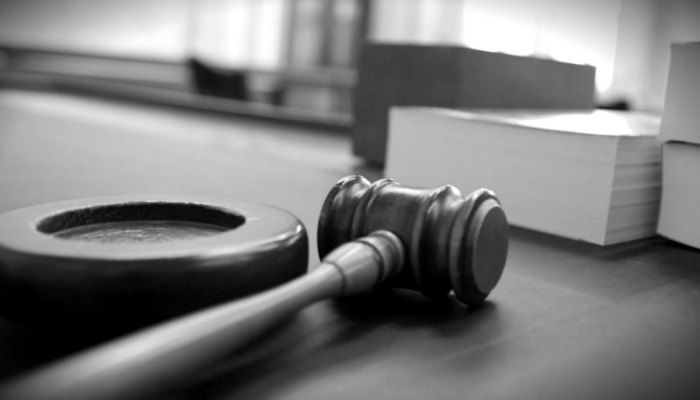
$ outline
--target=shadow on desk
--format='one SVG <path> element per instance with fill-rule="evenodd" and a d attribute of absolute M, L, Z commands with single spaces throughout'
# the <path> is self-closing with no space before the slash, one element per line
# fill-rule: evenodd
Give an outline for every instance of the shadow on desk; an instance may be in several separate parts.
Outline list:
<path fill-rule="evenodd" d="M 283 398 L 286 390 L 310 379 L 315 382 L 315 391 L 326 385 L 330 397 L 335 392 L 353 393 L 353 379 L 343 380 L 342 375 L 354 376 L 360 373 L 367 374 L 377 362 L 391 362 L 395 369 L 408 349 L 419 350 L 425 358 L 433 357 L 436 364 L 443 362 L 445 357 L 434 354 L 455 354 L 448 349 L 452 346 L 478 348 L 480 343 L 488 343 L 492 338 L 501 336 L 497 304 L 488 301 L 480 307 L 467 308 L 451 296 L 441 301 L 432 301 L 415 292 L 396 289 L 381 289 L 360 295 L 326 302 L 310 307 L 279 331 L 258 344 L 257 353 L 243 362 L 235 360 L 220 369 L 178 399 Z M 338 380 L 313 380 L 313 376 L 326 375 L 330 371 L 344 383 L 338 386 Z M 423 343 L 426 336 L 430 337 L 430 346 Z M 477 362 L 475 367 L 483 363 Z"/>

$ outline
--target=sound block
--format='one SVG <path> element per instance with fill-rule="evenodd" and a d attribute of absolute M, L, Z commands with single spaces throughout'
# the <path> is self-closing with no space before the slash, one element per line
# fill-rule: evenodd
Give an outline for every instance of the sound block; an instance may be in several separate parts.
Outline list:
<path fill-rule="evenodd" d="M 135 329 L 221 302 L 252 294 L 286 282 L 307 272 L 308 240 L 304 225 L 291 214 L 277 208 L 232 200 L 179 196 L 121 196 L 67 201 L 41 205 L 14 211 L 0 216 L 0 312 L 4 317 L 35 327 L 93 335 L 112 335 Z"/>

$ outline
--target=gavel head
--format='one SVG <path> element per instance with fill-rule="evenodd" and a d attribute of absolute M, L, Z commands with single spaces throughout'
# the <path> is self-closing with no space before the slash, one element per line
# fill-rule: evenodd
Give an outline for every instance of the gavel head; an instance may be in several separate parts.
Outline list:
<path fill-rule="evenodd" d="M 452 290 L 460 301 L 468 305 L 481 304 L 498 282 L 506 262 L 509 237 L 509 230 L 505 213 L 493 192 L 485 189 L 479 189 L 465 197 L 455 187 L 447 185 L 433 190 L 406 187 L 391 179 L 382 179 L 372 184 L 364 178 L 356 175 L 341 179 L 331 190 L 322 207 L 318 228 L 318 250 L 321 258 L 340 245 L 381 229 L 392 231 L 401 239 L 406 250 L 407 264 L 399 274 L 387 281 L 388 285 L 418 290 L 430 298 L 437 299 L 448 295 Z"/>

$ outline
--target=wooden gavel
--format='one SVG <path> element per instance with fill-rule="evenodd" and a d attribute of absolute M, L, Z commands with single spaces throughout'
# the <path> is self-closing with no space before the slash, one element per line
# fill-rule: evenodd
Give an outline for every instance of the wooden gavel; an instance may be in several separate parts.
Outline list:
<path fill-rule="evenodd" d="M 323 206 L 318 227 L 318 247 L 322 263 L 307 274 L 269 290 L 187 315 L 82 352 L 13 381 L 0 390 L 0 399 L 30 400 L 135 399 L 148 397 L 183 385 L 199 372 L 238 351 L 283 319 L 315 301 L 363 292 L 381 284 L 418 290 L 430 298 L 444 297 L 453 290 L 459 300 L 468 305 L 476 305 L 484 301 L 499 280 L 506 261 L 508 246 L 508 223 L 495 194 L 482 188 L 465 197 L 452 185 L 429 191 L 405 187 L 388 178 L 371 184 L 361 176 L 350 176 L 339 181 L 330 192 Z"/>

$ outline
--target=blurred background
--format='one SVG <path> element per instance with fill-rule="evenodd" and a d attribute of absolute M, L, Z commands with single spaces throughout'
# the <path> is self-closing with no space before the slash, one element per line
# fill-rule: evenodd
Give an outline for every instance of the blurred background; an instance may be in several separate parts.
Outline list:
<path fill-rule="evenodd" d="M 596 66 L 596 101 L 599 105 L 658 113 L 662 111 L 670 54 L 670 43 L 700 39 L 700 0 L 233 0 L 17 0 L 0 2 L 0 86 L 86 92 L 288 119 L 301 119 L 345 129 L 353 125 L 353 98 L 363 41 L 463 45 L 478 49 Z"/>

